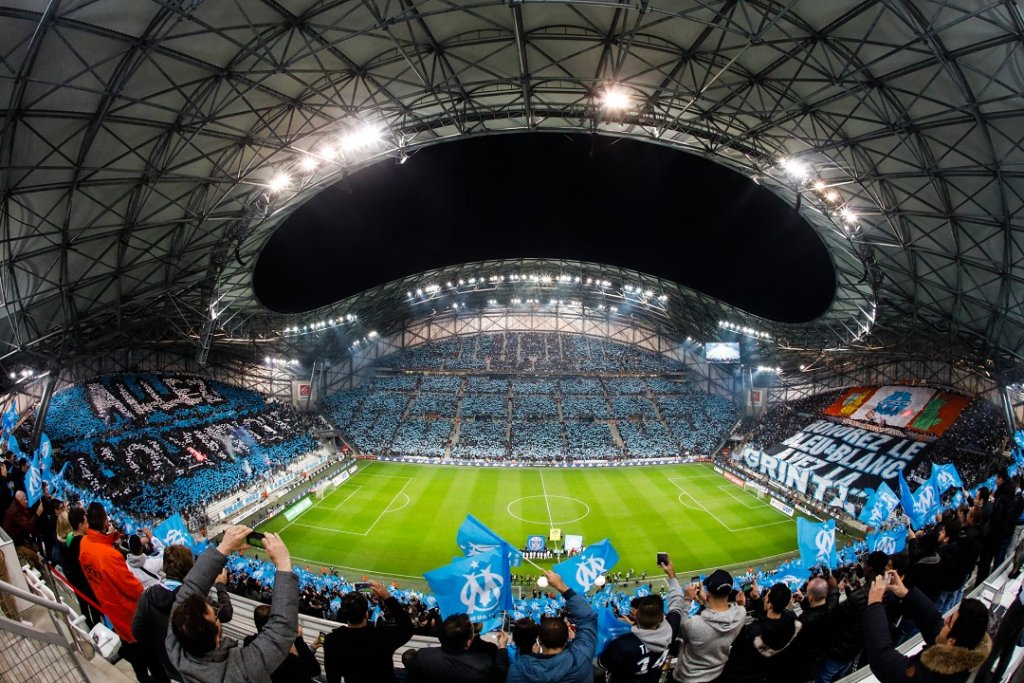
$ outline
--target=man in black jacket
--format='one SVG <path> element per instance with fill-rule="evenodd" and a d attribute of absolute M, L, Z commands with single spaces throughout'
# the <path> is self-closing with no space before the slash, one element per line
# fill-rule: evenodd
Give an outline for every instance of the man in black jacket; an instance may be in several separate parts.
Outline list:
<path fill-rule="evenodd" d="M 338 618 L 345 623 L 326 636 L 324 644 L 324 667 L 328 683 L 339 683 L 343 676 L 346 683 L 379 683 L 396 681 L 393 661 L 394 653 L 412 637 L 413 627 L 410 617 L 397 600 L 389 594 L 383 584 L 371 582 L 372 595 L 383 607 L 389 619 L 395 620 L 393 625 L 377 626 L 369 623 L 368 601 L 364 595 L 356 590 L 343 596 Z"/>
<path fill-rule="evenodd" d="M 776 682 L 791 679 L 793 666 L 797 659 L 791 646 L 802 629 L 802 625 L 789 608 L 792 597 L 791 591 L 784 583 L 776 583 L 762 598 L 755 584 L 750 596 L 755 620 L 745 626 L 733 643 L 726 665 L 718 682 L 723 683 L 745 683 Z"/>
<path fill-rule="evenodd" d="M 496 655 L 473 647 L 475 637 L 473 625 L 466 614 L 454 614 L 444 619 L 439 636 L 441 647 L 419 649 L 404 659 L 409 683 L 503 683 L 507 677 L 509 662 L 507 647 L 508 635 L 503 631 L 499 631 Z"/>
<path fill-rule="evenodd" d="M 973 671 L 985 661 L 991 651 L 991 641 L 986 632 L 988 621 L 988 611 L 980 600 L 964 599 L 957 612 L 944 619 L 924 594 L 916 588 L 908 590 L 895 571 L 888 571 L 885 575 L 876 577 L 872 583 L 863 617 L 863 635 L 872 673 L 882 683 L 929 683 L 933 681 L 947 683 L 959 683 L 967 680 Z M 920 653 L 908 657 L 897 651 L 893 643 L 882 601 L 887 590 L 901 600 L 905 613 L 919 625 L 926 646 Z"/>
<path fill-rule="evenodd" d="M 321 669 L 314 652 L 304 641 L 302 626 L 298 625 L 297 636 L 284 662 L 269 676 L 272 683 L 313 683 L 314 678 L 320 675 Z M 249 645 L 263 629 L 270 618 L 270 605 L 259 605 L 253 610 L 253 621 L 258 633 L 246 637 L 243 641 L 243 646 Z"/>
<path fill-rule="evenodd" d="M 830 574 L 829 580 L 817 576 L 808 582 L 806 596 L 800 596 L 801 612 L 799 619 L 802 627 L 792 648 L 801 655 L 793 666 L 793 680 L 802 681 L 812 680 L 829 647 L 831 635 L 831 616 L 839 601 L 838 584 Z"/>

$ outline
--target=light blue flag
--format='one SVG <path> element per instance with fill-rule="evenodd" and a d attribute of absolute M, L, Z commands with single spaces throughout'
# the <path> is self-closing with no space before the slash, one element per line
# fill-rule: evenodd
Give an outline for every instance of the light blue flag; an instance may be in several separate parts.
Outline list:
<path fill-rule="evenodd" d="M 153 535 L 157 538 L 167 547 L 174 545 L 183 545 L 190 549 L 194 548 L 195 542 L 191 534 L 188 530 L 180 514 L 175 514 L 153 529 Z"/>
<path fill-rule="evenodd" d="M 950 463 L 941 465 L 933 463 L 930 478 L 940 495 L 948 490 L 952 488 L 963 489 L 963 482 L 954 464 Z"/>
<path fill-rule="evenodd" d="M 596 543 L 592 544 L 579 554 L 563 562 L 552 567 L 552 570 L 560 575 L 568 586 L 581 595 L 586 593 L 594 584 L 595 580 L 613 567 L 619 559 L 618 553 L 606 538 Z"/>
<path fill-rule="evenodd" d="M 913 500 L 913 514 L 908 513 L 912 526 L 915 530 L 923 528 L 933 521 L 935 517 L 941 510 L 941 502 L 939 493 L 933 481 L 929 479 L 922 484 L 912 496 Z"/>
<path fill-rule="evenodd" d="M 7 444 L 8 450 L 11 454 L 16 463 L 16 461 L 23 456 L 18 442 L 15 436 L 12 434 L 8 436 Z"/>
<path fill-rule="evenodd" d="M 906 546 L 907 538 L 907 530 L 902 527 L 898 529 L 869 534 L 866 537 L 867 544 L 869 552 L 880 551 L 892 555 L 903 551 Z"/>
<path fill-rule="evenodd" d="M 41 436 L 40 443 L 37 452 L 40 464 L 40 472 L 43 482 L 50 482 L 52 474 L 52 445 L 48 436 L 44 432 Z"/>
<path fill-rule="evenodd" d="M 596 608 L 598 619 L 597 625 L 598 633 L 598 637 L 595 652 L 599 655 L 603 652 L 604 648 L 608 642 L 624 634 L 629 633 L 631 629 L 630 625 L 620 620 L 615 614 L 613 610 L 607 607 Z"/>
<path fill-rule="evenodd" d="M 519 567 L 522 563 L 522 554 L 469 513 L 457 532 L 457 543 L 467 557 L 471 557 L 503 547 L 508 555 L 510 567 Z"/>
<path fill-rule="evenodd" d="M 809 569 L 803 567 L 802 563 L 796 562 L 791 562 L 788 566 L 772 579 L 773 583 L 783 583 L 795 590 L 799 589 L 810 579 L 811 575 Z"/>
<path fill-rule="evenodd" d="M 38 452 L 33 458 L 30 464 L 29 470 L 25 479 L 25 491 L 29 508 L 33 508 L 42 496 L 42 480 L 39 467 Z"/>
<path fill-rule="evenodd" d="M 869 527 L 877 528 L 886 522 L 900 501 L 896 494 L 885 482 L 881 482 L 864 507 L 858 519 Z"/>
<path fill-rule="evenodd" d="M 803 567 L 810 567 L 818 565 L 826 565 L 831 568 L 838 566 L 838 560 L 835 545 L 835 520 L 831 519 L 820 523 L 814 523 L 800 516 L 797 520 L 797 541 Z"/>
<path fill-rule="evenodd" d="M 898 475 L 898 479 L 900 491 L 900 502 L 904 513 L 910 520 L 913 527 L 917 529 L 925 524 L 919 524 L 921 520 L 916 510 L 917 502 L 906 481 L 901 471 Z"/>
<path fill-rule="evenodd" d="M 51 491 L 54 497 L 62 499 L 66 498 L 65 493 L 68 483 L 66 477 L 70 461 L 64 463 L 60 471 L 51 478 Z"/>
<path fill-rule="evenodd" d="M 17 404 L 16 400 L 12 400 L 9 406 L 2 415 L 2 430 L 5 435 L 11 431 L 17 423 L 19 417 L 17 409 Z"/>
<path fill-rule="evenodd" d="M 500 548 L 455 560 L 450 564 L 425 573 L 424 577 L 430 586 L 438 602 L 442 617 L 463 613 L 467 614 L 473 623 L 483 623 L 500 617 L 502 611 L 512 611 L 511 583 L 507 556 Z"/>

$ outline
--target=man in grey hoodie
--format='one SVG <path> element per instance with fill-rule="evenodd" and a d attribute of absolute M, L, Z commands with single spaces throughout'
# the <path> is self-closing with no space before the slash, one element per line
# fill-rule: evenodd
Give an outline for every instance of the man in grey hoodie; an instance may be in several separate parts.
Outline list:
<path fill-rule="evenodd" d="M 682 618 L 684 601 L 682 590 L 676 576 L 673 564 L 670 560 L 660 565 L 668 576 L 668 612 L 666 616 L 664 602 L 660 595 L 654 594 L 641 598 L 636 609 L 636 623 L 628 633 L 611 640 L 598 658 L 598 663 L 607 673 L 608 683 L 657 683 L 660 679 L 662 667 L 667 658 L 669 646 L 677 635 Z"/>
<path fill-rule="evenodd" d="M 270 560 L 276 567 L 270 617 L 262 630 L 253 641 L 243 648 L 237 641 L 224 635 L 216 612 L 207 602 L 207 595 L 224 566 L 230 553 L 243 549 L 251 529 L 238 525 L 225 530 L 223 541 L 215 548 L 208 548 L 188 573 L 176 597 L 171 615 L 171 627 L 165 639 L 171 665 L 179 672 L 186 683 L 270 683 L 270 675 L 284 662 L 297 635 L 299 593 L 297 576 L 293 573 L 287 548 L 277 534 L 264 534 L 263 543 Z"/>
<path fill-rule="evenodd" d="M 684 592 L 683 619 L 680 625 L 680 634 L 683 644 L 672 678 L 679 683 L 705 683 L 717 679 L 721 673 L 729 656 L 730 648 L 744 625 L 746 615 L 745 602 L 742 591 L 737 594 L 737 604 L 730 604 L 729 596 L 733 589 L 733 579 L 729 573 L 718 568 L 704 580 L 703 585 L 692 583 L 687 586 Z M 691 605 L 696 598 L 704 607 L 696 616 L 688 616 Z"/>

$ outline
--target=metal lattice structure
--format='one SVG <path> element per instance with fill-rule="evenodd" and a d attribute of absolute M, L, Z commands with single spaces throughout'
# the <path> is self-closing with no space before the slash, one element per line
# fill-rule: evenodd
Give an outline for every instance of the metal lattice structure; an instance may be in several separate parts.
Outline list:
<path fill-rule="evenodd" d="M 901 362 L 940 362 L 997 383 L 1016 380 L 1024 347 L 1024 218 L 1024 16 L 1014 0 L 799 0 L 615 1 L 235 0 L 53 0 L 6 3 L 0 10 L 0 223 L 3 237 L 0 330 L 4 374 L 23 366 L 67 367 L 117 349 L 160 348 L 228 364 L 292 344 L 281 331 L 357 309 L 363 329 L 398 329 L 421 313 L 403 297 L 416 281 L 537 268 L 538 264 L 469 264 L 386 285 L 307 316 L 281 316 L 264 309 L 252 294 L 252 263 L 270 233 L 305 199 L 363 166 L 390 157 L 400 160 L 423 146 L 467 136 L 526 130 L 587 132 L 640 139 L 725 163 L 795 203 L 826 244 L 837 270 L 837 298 L 821 319 L 802 325 L 772 324 L 670 283 L 596 264 L 550 264 L 552 274 L 597 275 L 611 283 L 599 297 L 580 297 L 583 308 L 630 296 L 624 286 L 638 281 L 667 295 L 667 302 L 631 313 L 669 336 L 707 332 L 722 318 L 769 332 L 786 367 L 801 365 L 842 373 L 849 360 L 882 367 Z M 495 291 L 457 292 L 472 310 L 484 310 Z M 625 96 L 621 109 L 604 106 L 612 90 Z M 353 142 L 370 125 L 377 137 Z M 503 296 L 526 296 L 511 282 Z"/>

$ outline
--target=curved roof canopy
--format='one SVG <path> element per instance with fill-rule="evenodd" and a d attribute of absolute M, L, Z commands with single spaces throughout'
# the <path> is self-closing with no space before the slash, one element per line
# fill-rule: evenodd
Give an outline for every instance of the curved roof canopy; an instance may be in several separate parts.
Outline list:
<path fill-rule="evenodd" d="M 9 3 L 0 9 L 0 199 L 4 254 L 0 332 L 9 364 L 27 354 L 62 360 L 135 339 L 191 338 L 202 348 L 220 337 L 272 335 L 297 321 L 268 311 L 253 297 L 251 265 L 267 237 L 304 199 L 363 165 L 455 137 L 515 130 L 566 130 L 634 137 L 706 157 L 735 168 L 799 205 L 831 253 L 837 272 L 837 297 L 821 319 L 797 326 L 767 325 L 785 347 L 849 347 L 916 353 L 1003 371 L 1019 364 L 1024 343 L 1022 205 L 1024 201 L 1024 17 L 1014 1 L 762 2 L 586 2 L 290 1 L 203 2 L 199 0 L 56 2 Z M 699 310 L 705 327 L 720 318 L 757 321 L 712 300 Z M 679 289 L 668 309 L 682 311 L 707 297 Z"/>

